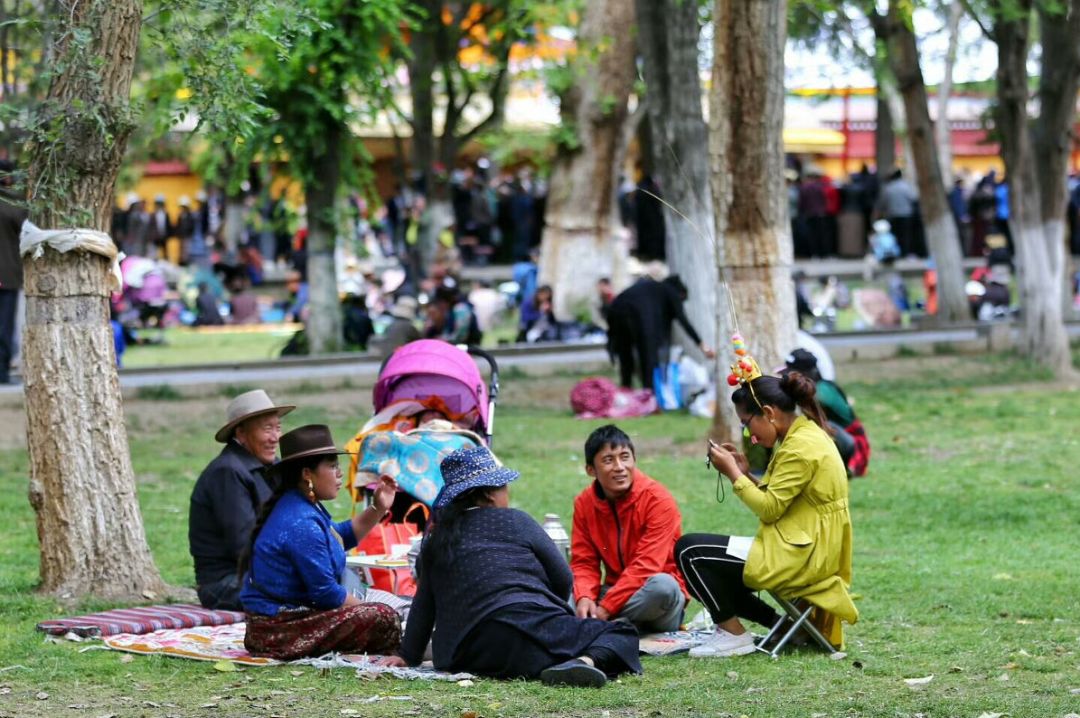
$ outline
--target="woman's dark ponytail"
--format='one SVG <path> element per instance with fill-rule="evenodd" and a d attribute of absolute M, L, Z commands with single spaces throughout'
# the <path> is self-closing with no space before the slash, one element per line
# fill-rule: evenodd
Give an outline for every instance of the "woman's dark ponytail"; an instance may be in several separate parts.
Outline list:
<path fill-rule="evenodd" d="M 763 406 L 772 406 L 784 412 L 791 413 L 798 407 L 802 409 L 803 413 L 827 432 L 832 433 L 817 400 L 815 384 L 810 378 L 797 371 L 791 371 L 782 377 L 761 376 L 753 380 L 748 386 L 744 385 L 739 387 L 732 396 L 732 402 L 750 416 L 763 414 Z"/>
<path fill-rule="evenodd" d="M 828 424 L 816 397 L 816 387 L 814 382 L 808 377 L 797 371 L 790 371 L 779 380 L 779 388 L 786 394 L 802 409 L 803 413 L 820 427 L 828 431 Z"/>

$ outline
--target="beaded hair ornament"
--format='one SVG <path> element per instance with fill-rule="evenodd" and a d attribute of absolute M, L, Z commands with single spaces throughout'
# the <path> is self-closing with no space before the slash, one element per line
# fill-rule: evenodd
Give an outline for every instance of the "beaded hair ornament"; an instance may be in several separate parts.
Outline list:
<path fill-rule="evenodd" d="M 739 333 L 734 333 L 731 339 L 736 359 L 735 363 L 730 366 L 731 372 L 727 378 L 727 382 L 732 388 L 741 385 L 747 387 L 755 402 L 761 408 L 761 404 L 753 390 L 752 381 L 762 376 L 762 372 L 754 358 L 748 352 L 744 339 Z"/>

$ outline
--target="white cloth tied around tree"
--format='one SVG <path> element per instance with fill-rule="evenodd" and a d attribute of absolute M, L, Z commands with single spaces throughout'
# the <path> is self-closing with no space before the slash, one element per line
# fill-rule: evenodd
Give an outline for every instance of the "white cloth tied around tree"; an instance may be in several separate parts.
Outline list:
<path fill-rule="evenodd" d="M 121 291 L 123 284 L 120 262 L 122 255 L 108 234 L 97 230 L 82 228 L 55 230 L 42 230 L 28 220 L 24 220 L 20 235 L 20 255 L 39 259 L 43 254 L 46 245 L 63 254 L 73 250 L 84 250 L 104 256 L 112 262 L 110 289 L 114 291 Z"/>

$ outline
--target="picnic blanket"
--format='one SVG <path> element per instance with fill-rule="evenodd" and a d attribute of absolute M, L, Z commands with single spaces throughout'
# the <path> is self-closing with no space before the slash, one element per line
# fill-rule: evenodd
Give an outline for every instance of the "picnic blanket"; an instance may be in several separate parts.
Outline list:
<path fill-rule="evenodd" d="M 397 668 L 375 665 L 376 656 L 357 654 L 334 654 L 288 662 L 250 655 L 244 646 L 245 622 L 219 626 L 205 626 L 183 629 L 168 629 L 141 635 L 133 634 L 120 634 L 107 637 L 103 640 L 105 648 L 144 655 L 163 655 L 218 663 L 224 661 L 247 666 L 296 665 L 320 668 L 353 668 L 367 675 L 385 674 L 404 679 L 455 681 L 473 678 L 469 673 L 447 673 L 436 671 L 429 662 L 415 668 Z"/>
<path fill-rule="evenodd" d="M 36 629 L 51 635 L 64 635 L 71 633 L 81 637 L 104 637 L 119 634 L 142 634 L 164 629 L 183 629 L 201 626 L 220 626 L 244 621 L 244 613 L 235 611 L 212 610 L 191 604 L 170 604 L 116 609 L 69 618 L 49 620 L 38 623 Z"/>
<path fill-rule="evenodd" d="M 677 631 L 673 632 L 645 634 L 639 638 L 639 652 L 647 655 L 662 656 L 689 651 L 693 647 L 699 645 L 714 633 L 710 631 Z"/>

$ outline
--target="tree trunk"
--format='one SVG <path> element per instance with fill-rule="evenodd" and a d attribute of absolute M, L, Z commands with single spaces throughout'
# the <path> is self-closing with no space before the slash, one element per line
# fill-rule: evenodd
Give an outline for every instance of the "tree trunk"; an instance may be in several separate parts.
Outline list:
<path fill-rule="evenodd" d="M 1062 220 L 1067 210 L 1067 176 L 1072 148 L 1077 140 L 1072 131 L 1076 116 L 1074 99 L 1080 90 L 1080 6 L 1080 0 L 1073 0 L 1066 16 L 1049 12 L 1045 5 L 1038 5 L 1042 51 L 1042 64 L 1039 88 L 1040 113 L 1033 127 L 1033 137 L 1036 166 L 1044 169 L 1040 174 L 1041 210 L 1049 249 L 1059 280 L 1062 317 L 1072 315 L 1072 280 L 1067 223 Z"/>
<path fill-rule="evenodd" d="M 902 0 L 890 0 L 888 19 L 888 58 L 903 98 L 909 138 L 916 169 L 920 207 L 930 252 L 936 264 L 939 304 L 937 318 L 943 322 L 953 322 L 969 318 L 970 312 L 965 292 L 959 234 L 948 204 L 935 144 L 933 124 L 930 119 L 927 93 L 920 66 L 917 46 L 910 15 L 905 17 L 899 4 Z"/>
<path fill-rule="evenodd" d="M 609 276 L 616 287 L 625 284 L 626 247 L 615 239 L 615 199 L 618 172 L 623 160 L 619 155 L 622 127 L 627 117 L 627 102 L 635 75 L 633 0 L 596 0 L 584 6 L 578 37 L 579 53 L 573 62 L 580 81 L 563 108 L 564 120 L 569 120 L 577 133 L 578 147 L 560 149 L 551 175 L 541 259 L 541 281 L 554 287 L 554 313 L 560 317 L 570 317 L 594 300 L 596 281 Z"/>
<path fill-rule="evenodd" d="M 96 595 L 110 598 L 152 596 L 165 590 L 146 543 L 127 440 L 108 309 L 110 266 L 106 258 L 79 250 L 62 254 L 47 248 L 40 259 L 25 258 L 24 270 L 27 316 L 23 348 L 30 478 L 29 499 L 35 511 L 41 555 L 41 590 L 62 596 Z M 61 62 L 49 85 L 46 106 L 49 138 L 28 144 L 31 219 L 38 227 L 109 230 L 115 183 L 132 124 L 129 97 L 143 7 L 139 0 L 75 4 L 59 18 L 64 37 L 57 50 Z M 86 43 L 75 42 L 76 34 L 86 36 Z"/>
<path fill-rule="evenodd" d="M 953 181 L 953 156 L 950 124 L 948 118 L 948 109 L 952 93 L 954 69 L 958 52 L 960 23 L 964 12 L 963 3 L 959 0 L 952 0 L 949 6 L 949 13 L 947 23 L 948 44 L 944 61 L 944 75 L 938 91 L 936 107 L 937 117 L 935 124 L 935 135 L 943 182 L 946 188 L 952 187 Z"/>
<path fill-rule="evenodd" d="M 783 67 L 786 32 L 786 2 L 782 0 L 717 0 L 715 9 L 714 56 L 710 102 L 710 153 L 721 278 L 727 282 L 741 329 L 751 353 L 765 370 L 778 364 L 795 347 L 796 321 L 794 286 L 791 275 L 793 254 L 785 184 L 782 134 L 784 107 L 784 82 Z M 735 438 L 739 429 L 728 402 L 718 396 L 714 435 Z M 715 315 L 719 318 L 729 311 L 721 295 Z M 728 346 L 719 347 L 730 363 L 734 358 Z"/>
<path fill-rule="evenodd" d="M 700 28 L 698 3 L 681 0 L 636 0 L 639 51 L 642 55 L 651 145 L 654 151 L 653 162 L 665 200 L 678 211 L 665 206 L 667 262 L 672 272 L 680 275 L 688 289 L 687 315 L 707 346 L 717 347 L 719 338 L 728 336 L 734 331 L 727 314 L 720 314 L 721 323 L 717 321 L 717 292 L 719 281 L 712 198 L 708 190 L 709 174 L 708 155 L 700 150 L 708 144 L 707 128 L 703 117 L 701 89 L 697 62 Z M 680 329 L 676 337 L 691 352 L 699 351 Z"/>
<path fill-rule="evenodd" d="M 412 56 L 408 66 L 410 90 L 412 105 L 412 173 L 420 177 L 425 194 L 430 192 L 431 172 L 435 155 L 433 74 L 435 66 L 433 26 L 440 21 L 441 4 L 435 0 L 424 0 L 420 3 L 428 15 L 421 22 L 421 26 L 411 30 L 410 48 Z"/>
<path fill-rule="evenodd" d="M 1027 63 L 1031 0 L 1021 0 L 1017 12 L 1003 15 L 999 6 L 994 32 L 998 45 L 998 91 L 997 126 L 1001 141 L 1001 154 L 1009 180 L 1010 223 L 1016 251 L 1023 316 L 1022 348 L 1031 360 L 1048 367 L 1058 376 L 1070 375 L 1072 364 L 1062 311 L 1061 297 L 1064 245 L 1063 217 L 1043 217 L 1041 204 L 1039 174 L 1047 174 L 1047 187 L 1042 188 L 1043 192 L 1055 185 L 1064 189 L 1064 176 L 1060 182 L 1049 176 L 1050 167 L 1040 166 L 1038 172 L 1028 126 L 1027 105 L 1028 98 Z M 1043 55 L 1043 72 L 1050 70 L 1045 64 L 1051 58 Z M 1077 89 L 1074 85 L 1069 101 L 1075 101 Z"/>
<path fill-rule="evenodd" d="M 327 116 L 321 126 L 326 127 L 325 154 L 310 159 L 317 180 L 305 187 L 308 229 L 307 246 L 307 268 L 310 291 L 310 313 L 305 327 L 310 354 L 322 354 L 342 350 L 343 332 L 335 263 L 335 253 L 337 229 L 336 214 L 337 191 L 340 185 L 342 153 L 346 152 L 342 142 L 348 130 Z"/>
<path fill-rule="evenodd" d="M 896 139 L 889 105 L 880 86 L 878 90 L 875 135 L 875 165 L 879 180 L 883 180 L 886 173 L 892 168 L 896 166 L 896 155 L 895 151 Z"/>

